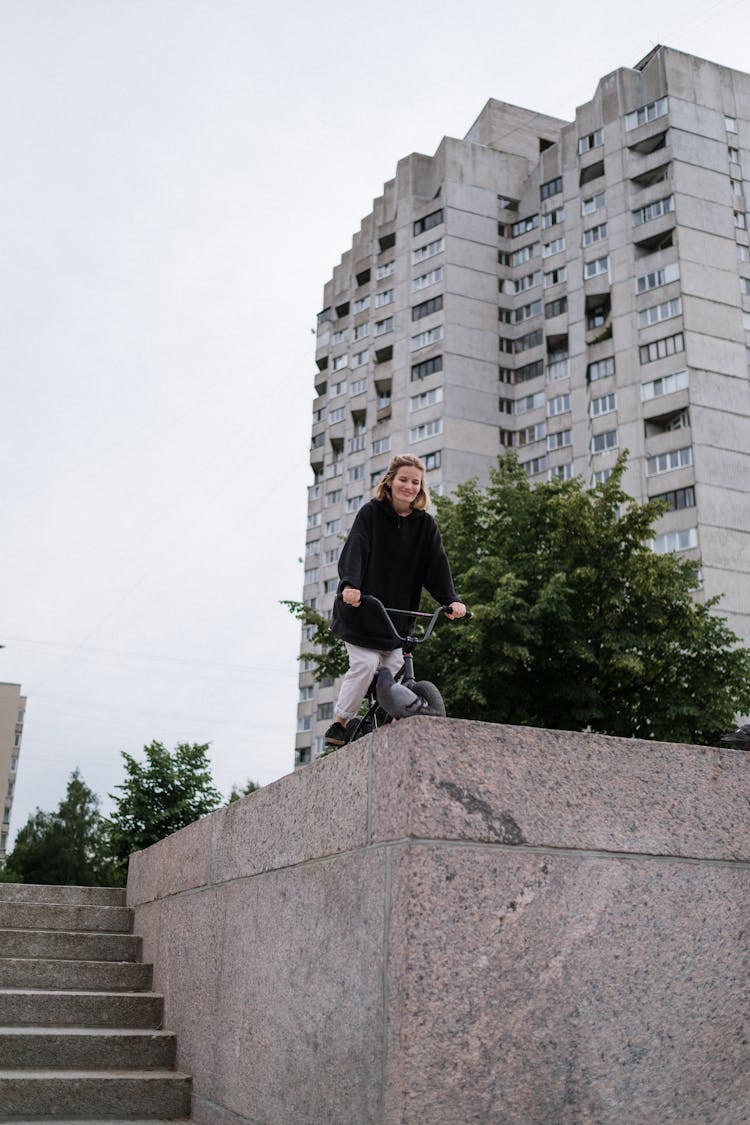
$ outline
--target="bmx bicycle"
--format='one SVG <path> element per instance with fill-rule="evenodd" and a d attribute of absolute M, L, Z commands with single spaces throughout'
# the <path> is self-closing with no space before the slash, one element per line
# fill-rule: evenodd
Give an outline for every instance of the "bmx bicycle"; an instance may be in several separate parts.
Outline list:
<path fill-rule="evenodd" d="M 362 600 L 376 609 L 393 638 L 402 644 L 404 663 L 393 679 L 396 684 L 408 689 L 427 703 L 418 713 L 425 716 L 445 717 L 446 709 L 440 692 L 436 685 L 428 680 L 416 680 L 413 655 L 416 647 L 428 641 L 434 630 L 439 617 L 451 607 L 439 605 L 433 612 L 399 610 L 387 607 L 374 595 L 362 594 Z M 389 710 L 382 684 L 382 668 L 373 678 L 366 694 L 364 713 L 356 716 L 347 723 L 347 744 L 400 717 Z M 409 631 L 404 635 L 397 630 L 393 620 L 394 616 L 406 617 Z M 412 632 L 417 619 L 427 619 L 424 629 L 420 635 Z M 461 620 L 467 621 L 471 619 L 472 614 L 468 610 Z"/>

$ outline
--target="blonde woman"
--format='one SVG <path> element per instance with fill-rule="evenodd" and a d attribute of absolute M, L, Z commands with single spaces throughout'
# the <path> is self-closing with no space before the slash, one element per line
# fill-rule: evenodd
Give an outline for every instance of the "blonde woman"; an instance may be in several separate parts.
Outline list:
<path fill-rule="evenodd" d="M 451 606 L 446 615 L 454 619 L 465 616 L 466 609 L 454 591 L 450 568 L 435 521 L 426 511 L 429 502 L 424 465 L 415 455 L 394 456 L 372 499 L 361 508 L 343 547 L 338 566 L 340 580 L 331 623 L 332 631 L 345 642 L 350 666 L 343 679 L 335 707 L 334 722 L 325 734 L 327 744 L 339 746 L 347 742 L 346 723 L 356 715 L 374 674 L 383 666 L 395 675 L 404 661 L 398 642 L 387 631 L 376 610 L 362 602 L 362 594 L 376 595 L 386 606 L 407 611 L 417 611 L 423 587 L 441 605 Z"/>

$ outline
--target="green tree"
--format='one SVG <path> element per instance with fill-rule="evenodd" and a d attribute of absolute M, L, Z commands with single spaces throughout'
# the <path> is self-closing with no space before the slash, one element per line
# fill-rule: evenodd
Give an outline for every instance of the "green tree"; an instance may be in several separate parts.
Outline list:
<path fill-rule="evenodd" d="M 262 787 L 259 784 L 249 779 L 247 779 L 244 785 L 240 787 L 236 784 L 233 785 L 228 798 L 227 804 L 233 803 L 244 796 L 256 791 Z"/>
<path fill-rule="evenodd" d="M 661 502 L 636 503 L 621 487 L 627 459 L 622 455 L 608 481 L 589 491 L 581 478 L 532 486 L 513 455 L 501 457 L 486 490 L 471 481 L 457 488 L 455 498 L 436 498 L 440 526 L 457 588 L 475 614 L 469 625 L 440 628 L 418 656 L 419 675 L 438 682 L 450 715 L 496 722 L 575 730 L 588 728 L 613 735 L 710 744 L 734 724 L 735 713 L 750 711 L 750 655 L 716 610 L 718 599 L 700 601 L 698 564 L 671 554 L 655 554 L 650 547 L 654 523 L 664 510 Z"/>
<path fill-rule="evenodd" d="M 317 650 L 306 651 L 298 658 L 308 660 L 312 663 L 314 678 L 319 681 L 328 678 L 335 679 L 346 672 L 348 665 L 348 659 L 344 643 L 331 632 L 327 618 L 321 613 L 302 602 L 286 600 L 281 602 L 304 626 L 311 627 L 310 640 Z"/>
<path fill-rule="evenodd" d="M 114 876 L 106 854 L 104 822 L 99 812 L 99 798 L 86 786 L 77 768 L 71 775 L 65 796 L 55 813 L 37 809 L 19 831 L 2 873 L 3 881 L 11 880 L 28 883 L 76 885 L 110 885 Z"/>
<path fill-rule="evenodd" d="M 122 785 L 114 786 L 123 796 L 109 795 L 116 805 L 108 823 L 108 838 L 111 857 L 120 883 L 126 880 L 128 859 L 133 852 L 145 848 L 215 810 L 221 803 L 221 795 L 213 783 L 208 758 L 209 744 L 178 744 L 172 754 L 159 741 L 144 747 L 145 761 L 141 763 L 123 750 L 126 778 Z"/>

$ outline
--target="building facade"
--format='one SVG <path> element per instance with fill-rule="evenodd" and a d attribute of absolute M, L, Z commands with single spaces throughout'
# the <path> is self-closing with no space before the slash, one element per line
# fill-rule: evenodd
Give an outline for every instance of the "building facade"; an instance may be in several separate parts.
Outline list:
<path fill-rule="evenodd" d="M 12 807 L 20 753 L 21 741 L 26 704 L 26 698 L 21 695 L 20 685 L 0 682 L 0 791 L 3 801 L 2 805 L 3 811 L 0 827 L 0 864 L 4 863 L 9 832 Z"/>
<path fill-rule="evenodd" d="M 355 514 L 395 452 L 413 452 L 425 461 L 431 490 L 449 492 L 469 476 L 483 479 L 504 450 L 514 449 L 532 481 L 580 474 L 593 486 L 607 478 L 620 450 L 630 453 L 624 486 L 639 500 L 660 495 L 670 508 L 658 523 L 654 550 L 683 552 L 702 561 L 700 598 L 723 594 L 721 609 L 738 635 L 750 642 L 748 493 L 750 489 L 750 247 L 746 201 L 750 188 L 750 76 L 659 46 L 634 67 L 602 77 L 593 97 L 570 123 L 490 100 L 463 141 L 446 137 L 433 157 L 415 154 L 403 159 L 325 287 L 324 307 L 318 318 L 304 599 L 329 613 L 337 585 L 337 555 Z M 321 751 L 336 693 L 334 684 L 317 684 L 302 661 L 295 761 L 304 763 Z M 311 643 L 303 629 L 303 654 Z"/>

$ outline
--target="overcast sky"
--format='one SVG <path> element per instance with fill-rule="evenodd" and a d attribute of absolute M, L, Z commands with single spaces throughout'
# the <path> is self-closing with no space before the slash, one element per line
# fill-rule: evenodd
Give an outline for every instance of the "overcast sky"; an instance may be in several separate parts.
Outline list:
<path fill-rule="evenodd" d="M 137 755 L 148 742 L 210 742 L 215 780 L 224 793 L 248 777 L 265 784 L 293 769 L 299 630 L 278 601 L 301 596 L 315 324 L 324 284 L 400 158 L 414 151 L 433 153 L 444 135 L 463 137 L 490 96 L 569 120 L 611 70 L 632 66 L 658 42 L 740 69 L 749 69 L 750 7 L 744 0 L 632 0 L 627 6 L 534 0 L 510 7 L 485 0 L 434 0 L 429 6 L 384 0 L 375 5 L 339 0 L 263 4 L 247 0 L 0 0 L 0 113 L 3 168 L 0 178 L 0 421 L 0 644 L 0 681 L 20 683 L 29 700 L 11 828 L 17 832 L 34 808 L 55 809 L 75 766 L 104 801 L 122 777 L 121 750 Z"/>

